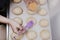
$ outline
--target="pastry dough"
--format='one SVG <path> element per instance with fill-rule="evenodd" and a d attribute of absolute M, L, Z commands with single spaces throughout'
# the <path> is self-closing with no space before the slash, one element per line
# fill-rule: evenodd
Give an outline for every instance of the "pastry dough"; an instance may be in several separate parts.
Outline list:
<path fill-rule="evenodd" d="M 40 33 L 41 38 L 45 40 L 49 39 L 50 37 L 50 32 L 47 30 L 42 30 Z"/>
<path fill-rule="evenodd" d="M 45 27 L 49 26 L 47 25 L 49 24 L 47 19 L 41 19 L 39 23 L 41 25 L 39 26 Z"/>
<path fill-rule="evenodd" d="M 37 3 L 35 2 L 30 2 L 32 3 L 28 4 L 28 9 L 32 11 L 36 11 L 37 9 Z"/>
<path fill-rule="evenodd" d="M 11 36 L 12 40 L 21 40 L 23 37 L 23 33 L 22 35 L 18 35 L 14 33 L 12 33 Z"/>
<path fill-rule="evenodd" d="M 29 17 L 27 20 L 27 24 L 29 21 L 33 21 L 34 25 L 36 24 L 36 19 L 33 17 Z"/>
<path fill-rule="evenodd" d="M 13 8 L 12 12 L 16 15 L 19 15 L 23 13 L 23 9 L 20 7 L 17 7 Z"/>
<path fill-rule="evenodd" d="M 45 9 L 41 8 L 38 12 L 41 16 L 45 16 L 47 13 L 47 11 Z"/>
<path fill-rule="evenodd" d="M 35 31 L 31 30 L 26 33 L 26 37 L 30 40 L 36 39 L 37 35 Z"/>
<path fill-rule="evenodd" d="M 23 0 L 13 0 L 14 3 L 18 3 L 22 1 Z"/>
<path fill-rule="evenodd" d="M 23 24 L 23 20 L 21 18 L 17 17 L 16 16 L 13 20 L 17 22 L 22 25 Z"/>
<path fill-rule="evenodd" d="M 46 0 L 39 0 L 40 4 L 42 5 L 46 3 Z"/>

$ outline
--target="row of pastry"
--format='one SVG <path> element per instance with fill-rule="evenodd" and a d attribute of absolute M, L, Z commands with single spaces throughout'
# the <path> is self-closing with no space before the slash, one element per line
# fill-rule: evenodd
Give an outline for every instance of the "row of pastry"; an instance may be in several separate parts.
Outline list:
<path fill-rule="evenodd" d="M 34 30 L 30 30 L 26 33 L 25 34 L 26 34 L 26 38 L 29 40 L 34 40 L 38 37 L 37 32 L 33 31 Z M 41 38 L 43 39 L 41 40 L 49 40 L 50 36 L 50 32 L 47 30 L 43 30 L 39 33 L 40 37 Z M 18 35 L 14 33 L 12 33 L 11 36 L 12 40 L 22 40 L 24 36 L 24 34 L 19 35 Z"/>

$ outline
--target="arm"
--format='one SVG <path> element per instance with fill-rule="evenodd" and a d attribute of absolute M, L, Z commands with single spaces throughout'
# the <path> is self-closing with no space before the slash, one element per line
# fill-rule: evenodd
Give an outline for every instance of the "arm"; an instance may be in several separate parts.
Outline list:
<path fill-rule="evenodd" d="M 7 23 L 5 24 L 9 23 L 9 22 L 8 18 L 6 18 L 0 15 L 0 23 Z"/>
<path fill-rule="evenodd" d="M 22 26 L 18 24 L 18 23 L 10 19 L 6 18 L 0 15 L 0 23 L 5 23 L 5 24 L 9 24 L 11 27 L 14 33 L 17 33 L 18 35 L 19 32 L 18 29 L 20 30 L 22 30 Z M 17 28 L 19 28 L 17 29 Z"/>

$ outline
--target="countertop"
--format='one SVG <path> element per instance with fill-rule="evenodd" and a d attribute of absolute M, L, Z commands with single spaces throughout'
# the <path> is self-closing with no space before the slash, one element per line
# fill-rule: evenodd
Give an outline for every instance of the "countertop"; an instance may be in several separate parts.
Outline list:
<path fill-rule="evenodd" d="M 49 4 L 50 12 L 49 16 L 50 14 L 50 19 L 52 32 L 52 39 L 55 40 L 60 40 L 60 0 L 49 0 Z"/>

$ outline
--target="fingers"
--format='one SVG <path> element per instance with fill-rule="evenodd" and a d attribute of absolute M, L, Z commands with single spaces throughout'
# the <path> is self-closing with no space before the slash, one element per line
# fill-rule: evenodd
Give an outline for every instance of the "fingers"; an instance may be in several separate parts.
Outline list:
<path fill-rule="evenodd" d="M 17 26 L 17 27 L 13 29 L 16 34 L 17 32 L 17 34 L 23 29 L 22 26 Z"/>
<path fill-rule="evenodd" d="M 12 29 L 14 33 L 18 34 L 22 34 L 26 31 L 23 29 L 23 26 L 12 20 L 10 20 L 10 24 Z"/>
<path fill-rule="evenodd" d="M 27 31 L 23 30 L 21 32 L 20 30 L 18 34 L 20 35 L 25 33 Z"/>
<path fill-rule="evenodd" d="M 10 24 L 12 29 L 14 33 L 18 33 L 21 29 L 22 31 L 23 26 L 22 28 L 22 25 L 21 25 L 16 22 L 12 20 L 10 20 Z"/>
<path fill-rule="evenodd" d="M 19 27 L 21 31 L 23 28 L 23 26 L 21 25 Z"/>
<path fill-rule="evenodd" d="M 18 34 L 18 31 L 15 29 L 13 29 L 13 32 L 17 34 Z"/>

